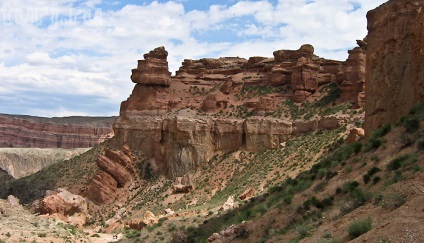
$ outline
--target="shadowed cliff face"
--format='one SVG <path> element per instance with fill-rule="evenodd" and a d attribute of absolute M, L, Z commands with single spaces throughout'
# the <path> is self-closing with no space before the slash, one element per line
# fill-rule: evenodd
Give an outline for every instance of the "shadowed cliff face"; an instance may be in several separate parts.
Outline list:
<path fill-rule="evenodd" d="M 113 136 L 112 124 L 116 118 L 110 117 L 99 118 L 89 117 L 76 117 L 54 118 L 46 118 L 26 116 L 20 116 L 0 114 L 0 147 L 27 148 L 63 148 L 67 149 L 78 148 L 87 148 L 92 147 L 102 142 L 107 138 Z"/>
<path fill-rule="evenodd" d="M 136 84 L 130 97 L 122 103 L 119 117 L 114 125 L 115 136 L 112 141 L 116 150 L 127 144 L 131 151 L 139 151 L 150 160 L 154 168 L 171 178 L 180 176 L 201 166 L 207 166 L 207 163 L 216 152 L 229 151 L 240 149 L 256 152 L 267 149 L 278 148 L 292 136 L 322 129 L 334 129 L 346 124 L 348 116 L 311 116 L 307 120 L 289 116 L 286 103 L 297 109 L 299 103 L 306 101 L 313 104 L 322 98 L 320 90 L 332 83 L 342 92 L 340 102 L 350 102 L 355 108 L 363 104 L 362 97 L 364 81 L 364 49 L 358 47 L 349 52 L 349 59 L 345 62 L 323 59 L 313 54 L 314 48 L 310 45 L 304 45 L 298 50 L 282 50 L 274 52 L 274 58 L 253 57 L 248 60 L 236 57 L 228 57 L 215 59 L 185 60 L 176 75 L 171 77 L 166 59 L 168 54 L 164 47 L 157 48 L 144 56 L 146 60 L 139 60 L 137 69 L 132 70 L 131 80 Z"/>
<path fill-rule="evenodd" d="M 383 125 L 397 122 L 401 117 L 406 115 L 415 104 L 424 102 L 424 2 L 415 0 L 399 0 L 397 1 L 390 1 L 371 11 L 367 14 L 368 22 L 367 50 L 366 71 L 366 78 L 367 82 L 366 93 L 367 98 L 365 108 L 366 114 L 364 127 L 367 135 L 373 130 Z"/>

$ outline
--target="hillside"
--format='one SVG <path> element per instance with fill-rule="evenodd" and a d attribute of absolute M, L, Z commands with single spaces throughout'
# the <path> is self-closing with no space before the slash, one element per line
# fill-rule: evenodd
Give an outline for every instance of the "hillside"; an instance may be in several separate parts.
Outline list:
<path fill-rule="evenodd" d="M 175 77 L 169 73 L 166 48 L 159 47 L 147 53 L 132 72 L 131 79 L 135 84 L 132 94 L 121 105 L 120 114 L 113 126 L 114 136 L 77 157 L 54 164 L 32 175 L 0 185 L 0 196 L 5 198 L 12 193 L 36 212 L 54 220 L 61 219 L 92 233 L 123 234 L 122 242 L 414 242 L 424 242 L 423 206 L 424 108 L 422 66 L 416 55 L 424 50 L 422 39 L 423 2 L 414 0 L 391 0 L 368 13 L 368 36 L 349 52 L 349 58 L 344 62 L 324 59 L 315 55 L 313 46 L 306 44 L 295 50 L 276 50 L 271 57 L 252 57 L 248 59 L 228 57 L 214 59 L 184 60 Z"/>
<path fill-rule="evenodd" d="M 414 110 L 413 115 L 404 119 L 402 123 L 394 126 L 387 126 L 374 132 L 369 139 L 342 146 L 322 158 L 310 169 L 293 178 L 273 187 L 266 193 L 242 204 L 239 208 L 228 213 L 220 213 L 200 226 L 196 229 L 184 232 L 188 237 L 188 242 L 200 242 L 209 238 L 219 242 L 344 242 L 352 240 L 356 242 L 370 241 L 375 242 L 422 242 L 424 238 L 424 228 L 422 222 L 423 213 L 422 202 L 424 195 L 423 151 L 424 145 L 422 140 L 424 111 L 422 106 Z M 211 237 L 214 232 L 219 234 Z"/>

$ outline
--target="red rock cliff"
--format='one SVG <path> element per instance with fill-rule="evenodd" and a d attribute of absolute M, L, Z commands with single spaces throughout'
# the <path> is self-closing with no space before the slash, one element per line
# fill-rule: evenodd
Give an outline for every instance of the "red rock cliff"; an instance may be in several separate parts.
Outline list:
<path fill-rule="evenodd" d="M 375 129 L 383 125 L 396 122 L 403 116 L 407 114 L 414 105 L 424 101 L 424 1 L 414 0 L 392 0 L 367 13 L 368 23 L 368 36 L 366 37 L 367 47 L 366 70 L 366 101 L 365 108 L 366 114 L 364 127 L 367 135 Z"/>
<path fill-rule="evenodd" d="M 145 55 L 145 60 L 140 60 L 137 69 L 133 70 L 131 78 L 136 84 L 130 97 L 122 103 L 119 117 L 114 125 L 115 138 L 111 141 L 115 149 L 121 149 L 125 144 L 132 151 L 140 152 L 152 162 L 157 171 L 172 178 L 178 177 L 201 166 L 207 166 L 207 161 L 217 152 L 234 150 L 242 148 L 249 151 L 257 151 L 279 147 L 293 135 L 321 129 L 334 129 L 345 123 L 345 118 L 325 117 L 316 117 L 305 121 L 286 118 L 283 113 L 269 115 L 278 109 L 282 103 L 288 100 L 299 102 L 307 100 L 313 102 L 317 99 L 312 96 L 326 84 L 334 83 L 338 86 L 343 86 L 343 100 L 357 104 L 363 82 L 364 49 L 357 48 L 351 52 L 347 62 L 322 59 L 313 54 L 314 48 L 310 45 L 304 45 L 298 50 L 282 50 L 274 52 L 274 58 L 253 57 L 248 60 L 236 57 L 227 57 L 214 59 L 208 58 L 197 60 L 185 60 L 175 76 L 171 77 L 168 71 L 168 64 L 166 60 L 168 53 L 162 46 Z M 108 175 L 102 174 L 98 176 L 98 181 L 111 181 Z"/>
<path fill-rule="evenodd" d="M 107 138 L 113 136 L 112 124 L 116 118 L 101 118 L 79 117 L 57 118 L 45 118 L 25 116 L 4 115 L 0 115 L 0 147 L 31 148 L 63 148 L 67 149 L 74 148 L 86 148 L 94 146 L 102 142 Z"/>

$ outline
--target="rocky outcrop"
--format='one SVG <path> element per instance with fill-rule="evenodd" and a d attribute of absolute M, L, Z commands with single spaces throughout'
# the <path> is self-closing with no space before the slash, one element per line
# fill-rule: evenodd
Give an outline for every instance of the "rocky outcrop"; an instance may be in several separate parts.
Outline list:
<path fill-rule="evenodd" d="M 144 85 L 163 86 L 169 87 L 170 85 L 171 74 L 168 70 L 168 64 L 167 59 L 168 53 L 164 47 L 159 47 L 144 55 L 144 60 L 139 60 L 137 69 L 132 70 L 131 80 L 135 83 Z"/>
<path fill-rule="evenodd" d="M 344 117 L 324 117 L 319 120 L 313 120 L 305 122 L 292 122 L 282 119 L 277 119 L 269 117 L 254 117 L 246 119 L 214 119 L 210 117 L 201 117 L 197 118 L 177 116 L 145 116 L 123 119 L 119 118 L 115 125 L 115 141 L 118 147 L 125 143 L 132 150 L 138 150 L 148 157 L 154 159 L 158 171 L 172 178 L 181 176 L 207 163 L 214 153 L 220 151 L 228 151 L 242 148 L 251 151 L 258 152 L 266 149 L 279 148 L 280 144 L 286 141 L 291 137 L 295 135 L 321 129 L 335 129 L 344 124 Z"/>
<path fill-rule="evenodd" d="M 196 60 L 185 60 L 175 76 L 170 77 L 167 68 L 167 52 L 162 46 L 145 55 L 145 60 L 141 60 L 137 69 L 133 72 L 132 79 L 136 84 L 130 97 L 122 103 L 120 114 L 114 125 L 115 136 L 111 143 L 116 150 L 126 145 L 133 151 L 137 151 L 147 158 L 156 172 L 172 178 L 180 177 L 202 166 L 208 166 L 208 162 L 216 153 L 240 149 L 256 152 L 267 149 L 278 148 L 292 136 L 321 129 L 335 129 L 344 124 L 343 118 L 327 117 L 305 121 L 279 117 L 263 116 L 273 113 L 281 103 L 289 99 L 301 102 L 307 99 L 324 85 L 329 83 L 342 84 L 344 79 L 349 79 L 343 85 L 363 84 L 363 80 L 354 80 L 363 76 L 355 73 L 362 71 L 360 61 L 352 61 L 348 63 L 320 58 L 314 54 L 314 48 L 310 45 L 304 45 L 298 50 L 282 50 L 274 52 L 274 58 L 253 57 L 248 60 L 239 57 L 207 58 Z M 357 103 L 359 89 L 353 89 L 344 99 Z M 104 172 L 107 166 L 113 168 L 104 156 L 99 156 L 99 164 Z M 108 172 L 120 186 L 122 183 L 112 172 Z M 352 51 L 351 59 L 357 60 L 356 51 Z M 343 75 L 344 70 L 349 74 Z M 226 113 L 230 115 L 219 116 Z"/>
<path fill-rule="evenodd" d="M 241 194 L 238 198 L 241 200 L 245 200 L 251 198 L 255 196 L 256 192 L 254 188 L 250 188 L 248 189 Z"/>
<path fill-rule="evenodd" d="M 227 201 L 220 207 L 219 211 L 226 211 L 230 209 L 234 208 L 234 198 L 235 197 L 232 196 L 228 197 Z"/>
<path fill-rule="evenodd" d="M 148 211 L 146 211 L 143 217 L 143 219 L 133 219 L 127 223 L 128 228 L 132 229 L 139 230 L 143 229 L 145 226 L 154 224 L 158 222 L 158 220 L 152 212 Z"/>
<path fill-rule="evenodd" d="M 173 193 L 187 193 L 193 189 L 193 185 L 189 175 L 188 174 L 183 177 L 179 177 L 175 178 L 174 184 L 173 187 Z"/>
<path fill-rule="evenodd" d="M 101 171 L 94 176 L 87 190 L 87 197 L 92 201 L 97 204 L 107 203 L 113 200 L 117 194 L 119 188 L 124 187 L 132 182 L 136 173 L 136 170 L 134 166 L 135 157 L 127 146 L 123 146 L 121 150 L 116 150 L 116 151 L 105 148 L 104 154 L 99 154 L 97 158 L 97 164 L 101 170 Z"/>
<path fill-rule="evenodd" d="M 398 0 L 388 2 L 367 13 L 368 25 L 368 34 L 365 40 L 367 44 L 366 71 L 366 98 L 365 109 L 366 113 L 364 127 L 367 136 L 373 130 L 386 124 L 397 122 L 403 116 L 407 114 L 413 106 L 424 101 L 424 34 L 423 30 L 424 14 L 424 2 L 417 0 Z"/>
<path fill-rule="evenodd" d="M 244 238 L 248 236 L 249 232 L 246 226 L 245 222 L 242 223 L 237 225 L 232 225 L 226 229 L 223 230 L 217 233 L 213 233 L 208 239 L 208 242 L 212 243 L 225 242 L 231 242 L 231 240 L 237 237 L 238 238 Z"/>
<path fill-rule="evenodd" d="M 67 149 L 76 148 L 86 148 L 94 146 L 113 136 L 112 125 L 115 119 L 114 117 L 101 117 L 97 118 L 93 117 L 75 117 L 53 118 L 47 118 L 24 116 L 20 116 L 0 114 L 0 147 L 27 148 L 63 148 Z"/>
<path fill-rule="evenodd" d="M 350 144 L 357 141 L 364 136 L 364 129 L 360 128 L 352 128 L 349 133 L 347 138 L 346 141 L 347 144 Z"/>
<path fill-rule="evenodd" d="M 365 104 L 365 72 L 366 46 L 361 47 L 357 47 L 352 50 L 349 50 L 349 55 L 347 60 L 343 65 L 343 78 L 340 87 L 341 91 L 341 96 L 340 98 L 342 102 L 346 102 L 350 101 L 358 107 L 363 107 Z"/>
<path fill-rule="evenodd" d="M 45 198 L 40 201 L 37 207 L 37 212 L 41 214 L 56 217 L 68 223 L 76 226 L 81 228 L 85 224 L 88 213 L 87 204 L 86 200 L 82 197 L 78 195 L 73 194 L 64 189 L 60 188 L 55 191 L 48 191 Z"/>

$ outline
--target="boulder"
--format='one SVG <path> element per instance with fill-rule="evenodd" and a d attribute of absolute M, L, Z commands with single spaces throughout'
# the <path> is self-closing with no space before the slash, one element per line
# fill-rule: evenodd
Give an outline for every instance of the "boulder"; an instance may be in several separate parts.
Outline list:
<path fill-rule="evenodd" d="M 39 213 L 43 215 L 50 215 L 58 218 L 68 223 L 76 226 L 82 228 L 86 221 L 88 214 L 87 202 L 84 198 L 78 195 L 73 194 L 62 188 L 58 188 L 55 194 L 50 195 L 41 200 L 36 210 Z"/>
<path fill-rule="evenodd" d="M 175 178 L 173 188 L 173 193 L 187 193 L 193 189 L 193 187 L 190 176 L 188 174 L 183 177 L 179 177 Z"/>
<path fill-rule="evenodd" d="M 239 197 L 240 200 L 245 200 L 251 198 L 255 196 L 255 192 L 256 193 L 254 188 L 250 188 L 248 189 L 242 193 Z"/>
<path fill-rule="evenodd" d="M 352 128 L 349 133 L 347 138 L 346 141 L 347 144 L 350 144 L 357 141 L 364 136 L 364 129 L 360 128 Z"/>
<path fill-rule="evenodd" d="M 233 196 L 229 196 L 227 200 L 224 204 L 219 210 L 220 211 L 226 211 L 230 209 L 234 208 L 234 198 Z"/>

